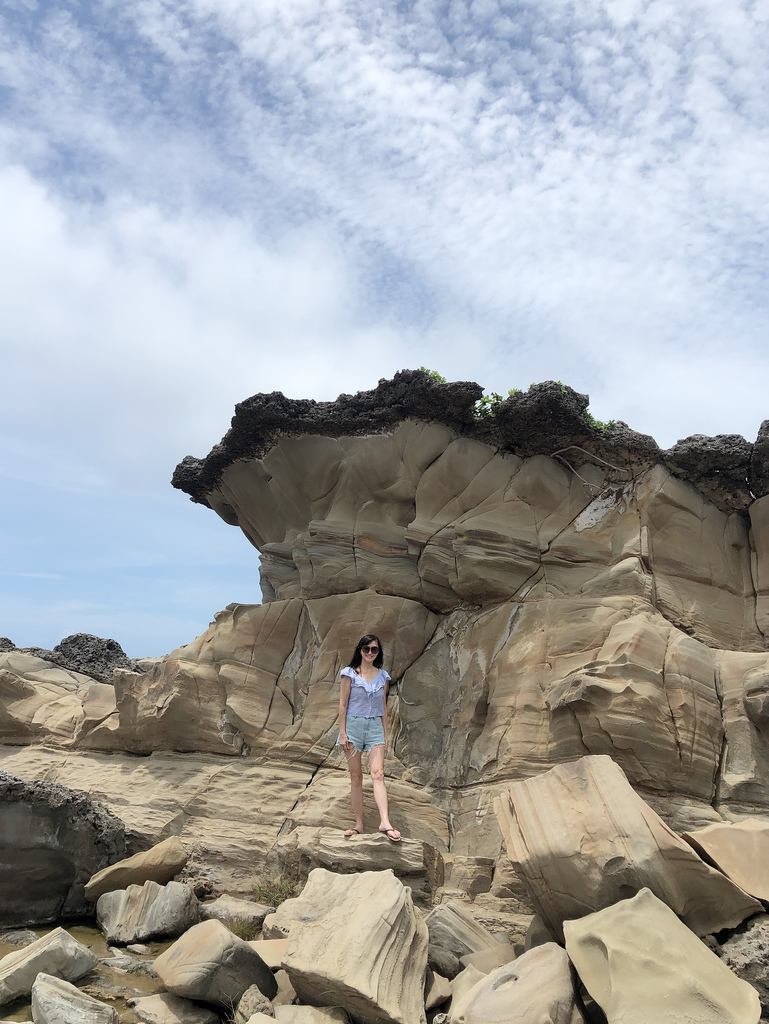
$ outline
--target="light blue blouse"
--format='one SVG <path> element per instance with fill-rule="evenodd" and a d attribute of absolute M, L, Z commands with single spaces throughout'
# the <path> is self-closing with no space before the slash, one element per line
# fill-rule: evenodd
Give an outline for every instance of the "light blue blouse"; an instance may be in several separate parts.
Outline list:
<path fill-rule="evenodd" d="M 347 714 L 356 717 L 376 718 L 385 716 L 384 695 L 386 683 L 390 680 L 390 676 L 384 669 L 380 669 L 376 677 L 371 681 L 367 681 L 352 668 L 346 667 L 341 670 L 340 676 L 346 676 L 350 678 L 351 684 L 350 694 L 347 707 Z"/>

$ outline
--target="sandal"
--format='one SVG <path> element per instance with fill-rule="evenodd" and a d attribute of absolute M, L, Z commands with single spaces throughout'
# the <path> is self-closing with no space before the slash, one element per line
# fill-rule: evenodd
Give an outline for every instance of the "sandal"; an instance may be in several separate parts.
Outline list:
<path fill-rule="evenodd" d="M 379 831 L 386 835 L 391 842 L 400 842 L 402 837 L 399 831 L 391 827 L 387 828 L 380 824 Z"/>
<path fill-rule="evenodd" d="M 356 827 L 352 827 L 354 828 L 349 829 L 344 832 L 344 836 L 349 838 L 355 835 L 364 835 L 363 831 Z"/>

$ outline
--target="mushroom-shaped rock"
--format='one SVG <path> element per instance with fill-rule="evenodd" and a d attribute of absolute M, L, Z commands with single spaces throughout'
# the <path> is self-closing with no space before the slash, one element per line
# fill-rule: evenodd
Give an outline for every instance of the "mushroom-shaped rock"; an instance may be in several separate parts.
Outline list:
<path fill-rule="evenodd" d="M 118 1015 L 116 1009 L 86 994 L 67 981 L 41 972 L 37 977 L 32 988 L 32 1014 L 35 1024 L 118 1024 Z"/>
<path fill-rule="evenodd" d="M 536 911 L 557 939 L 563 937 L 563 921 L 589 915 L 647 887 L 674 910 L 693 931 L 702 936 L 736 924 L 762 910 L 762 905 L 705 862 L 634 792 L 622 770 L 608 756 L 600 755 L 557 766 L 542 775 L 513 784 L 509 791 L 496 799 L 495 808 L 506 843 L 509 856 L 535 904 Z"/>
<path fill-rule="evenodd" d="M 282 903 L 276 914 L 289 936 L 283 964 L 302 1003 L 319 1006 L 344 1006 L 355 1019 L 367 1024 L 425 1024 L 424 985 L 427 962 L 428 930 L 420 914 L 414 909 L 410 891 L 388 870 L 340 876 L 321 868 L 313 870 L 300 897 Z"/>
<path fill-rule="evenodd" d="M 568 956 L 562 948 L 551 942 L 532 949 L 513 963 L 509 963 L 494 970 L 451 1005 L 452 1024 L 552 1024 L 582 1024 L 584 1018 L 576 1004 Z"/>
<path fill-rule="evenodd" d="M 219 921 L 211 920 L 195 925 L 155 960 L 154 969 L 170 993 L 227 1009 L 237 1004 L 247 989 L 255 983 L 270 1000 L 276 995 L 278 987 L 272 972 L 249 944 L 236 936 Z"/>
<path fill-rule="evenodd" d="M 149 880 L 164 885 L 169 882 L 183 869 L 187 862 L 187 854 L 178 837 L 173 836 L 154 846 L 150 850 L 138 853 L 102 869 L 93 875 L 85 887 L 85 895 L 87 899 L 95 901 L 104 893 L 126 888 L 130 885 L 142 885 Z"/>
<path fill-rule="evenodd" d="M 684 833 L 682 837 L 689 842 L 695 850 L 718 867 L 725 875 L 746 892 L 763 901 L 769 901 L 769 821 L 750 818 L 734 823 L 717 823 L 696 831 Z"/>
<path fill-rule="evenodd" d="M 588 992 L 601 1007 L 610 1022 L 621 1021 L 625 1024 L 680 1024 L 686 1020 L 700 1024 L 757 1024 L 761 1015 L 758 994 L 750 985 L 736 977 L 718 957 L 684 925 L 670 908 L 646 888 L 633 897 L 584 918 L 564 922 L 566 950 Z"/>
<path fill-rule="evenodd" d="M 184 883 L 170 882 L 164 887 L 153 881 L 148 881 L 142 886 L 130 885 L 125 889 L 105 893 L 99 899 L 97 905 L 97 919 L 109 943 L 127 944 L 155 938 L 178 936 L 198 922 L 200 917 L 199 904 L 191 888 Z"/>
<path fill-rule="evenodd" d="M 146 1024 L 219 1024 L 220 1017 L 211 1010 L 197 1005 L 186 999 L 164 992 L 155 995 L 129 1000 L 128 1004 L 138 1018 Z"/>
<path fill-rule="evenodd" d="M 20 950 L 7 954 L 0 962 L 0 1006 L 30 993 L 36 977 L 41 973 L 55 976 L 70 981 L 76 981 L 97 965 L 98 959 L 90 949 L 73 938 L 62 928 L 56 929 Z"/>

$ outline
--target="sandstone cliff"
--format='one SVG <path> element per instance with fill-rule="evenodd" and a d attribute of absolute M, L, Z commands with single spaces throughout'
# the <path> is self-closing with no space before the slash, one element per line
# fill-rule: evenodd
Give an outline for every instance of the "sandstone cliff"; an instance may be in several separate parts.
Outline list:
<path fill-rule="evenodd" d="M 620 422 L 599 430 L 586 414 L 588 398 L 554 382 L 537 385 L 477 414 L 478 384 L 438 384 L 423 372 L 405 371 L 369 392 L 323 404 L 260 394 L 238 405 L 231 429 L 206 459 L 183 459 L 173 484 L 241 530 L 261 554 L 262 605 L 234 605 L 219 613 L 205 634 L 141 672 L 117 668 L 111 685 L 20 652 L 0 652 L 0 737 L 3 768 L 23 777 L 55 779 L 102 798 L 141 844 L 181 833 L 236 886 L 271 849 L 286 823 L 343 826 L 348 818 L 345 762 L 335 747 L 338 674 L 360 634 L 379 632 L 394 684 L 389 703 L 392 742 L 388 757 L 394 820 L 403 831 L 459 858 L 497 858 L 502 842 L 491 802 L 509 783 L 587 754 L 609 754 L 662 817 L 679 830 L 769 810 L 769 420 L 754 445 L 735 435 L 688 438 L 666 451 Z"/>

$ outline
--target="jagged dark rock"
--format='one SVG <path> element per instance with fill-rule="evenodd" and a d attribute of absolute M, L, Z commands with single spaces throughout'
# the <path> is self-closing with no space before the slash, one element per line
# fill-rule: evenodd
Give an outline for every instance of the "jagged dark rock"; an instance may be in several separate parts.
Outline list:
<path fill-rule="evenodd" d="M 51 650 L 36 647 L 18 648 L 7 638 L 0 638 L 0 652 L 16 651 L 36 656 L 67 670 L 79 672 L 103 683 L 112 684 L 113 674 L 115 668 L 124 668 L 140 672 L 145 671 L 134 659 L 130 659 L 116 640 L 100 638 L 90 634 L 78 633 L 65 638 Z"/>
<path fill-rule="evenodd" d="M 749 485 L 754 497 L 759 498 L 769 493 L 769 420 L 764 420 L 761 424 L 752 452 L 749 470 Z"/>
<path fill-rule="evenodd" d="M 664 462 L 672 472 L 695 485 L 699 490 L 723 511 L 741 510 L 747 508 L 752 500 L 748 484 L 748 475 L 753 447 L 745 438 L 736 434 L 711 436 L 693 435 L 681 440 L 664 454 Z"/>
<path fill-rule="evenodd" d="M 694 484 L 723 511 L 744 510 L 750 503 L 749 470 L 754 494 L 769 490 L 769 420 L 762 428 L 760 458 L 750 459 L 754 447 L 740 435 L 692 436 L 663 453 L 651 436 L 634 431 L 623 421 L 597 426 L 587 411 L 590 398 L 555 380 L 543 382 L 486 406 L 483 416 L 475 408 L 483 393 L 480 385 L 470 382 L 440 383 L 421 370 L 403 370 L 370 391 L 340 395 L 333 403 L 289 399 L 280 392 L 255 395 L 238 404 L 229 431 L 204 459 L 188 456 L 178 463 L 171 484 L 189 495 L 193 501 L 209 505 L 208 495 L 216 488 L 225 469 L 236 460 L 262 457 L 280 437 L 322 434 L 338 437 L 383 432 L 407 417 L 440 422 L 462 434 L 489 443 L 520 456 L 553 455 L 574 466 L 595 460 L 608 473 L 608 479 L 625 480 L 662 461 L 674 474 Z M 228 510 L 219 499 L 215 510 L 228 522 Z M 233 512 L 232 526 L 238 522 Z"/>
<path fill-rule="evenodd" d="M 126 852 L 125 830 L 122 822 L 102 805 L 64 786 L 40 781 L 26 782 L 0 769 L 0 925 L 41 924 L 87 913 L 91 906 L 84 896 L 84 886 L 95 872 L 123 857 Z"/>

